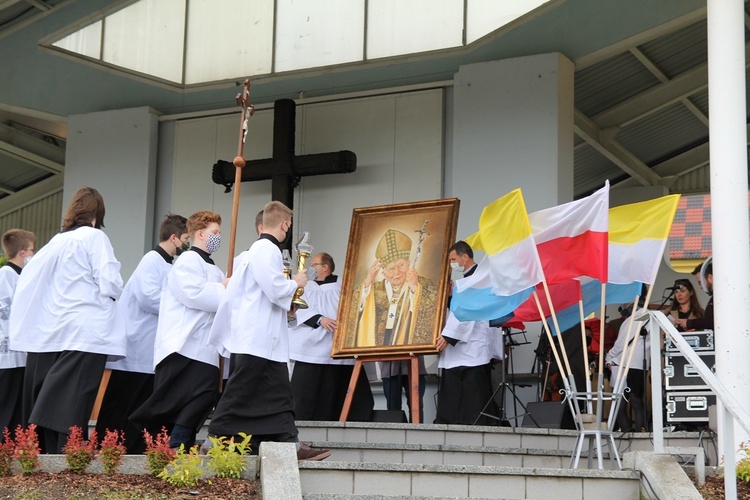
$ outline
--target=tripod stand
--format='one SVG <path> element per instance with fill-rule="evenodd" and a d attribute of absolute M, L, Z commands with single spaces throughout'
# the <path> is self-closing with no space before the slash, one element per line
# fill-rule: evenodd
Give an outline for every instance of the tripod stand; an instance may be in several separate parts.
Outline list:
<path fill-rule="evenodd" d="M 512 349 L 517 346 L 526 345 L 530 343 L 527 339 L 525 331 L 521 331 L 511 334 L 510 328 L 502 328 L 503 332 L 503 338 L 504 352 L 501 361 L 501 381 L 495 389 L 493 393 L 480 412 L 472 425 L 475 425 L 482 416 L 486 417 L 499 421 L 501 425 L 509 425 L 510 419 L 516 420 L 524 415 L 528 415 L 536 427 L 540 427 L 516 393 L 513 386 L 515 385 L 515 375 L 512 354 Z M 485 412 L 496 396 L 501 391 L 500 417 Z M 507 389 L 513 395 L 514 417 L 508 417 L 505 402 Z M 509 361 L 511 376 L 511 382 L 506 381 L 507 370 L 508 366 L 506 360 Z M 517 342 L 511 337 L 518 334 L 523 335 L 523 342 Z M 518 415 L 517 404 L 524 410 L 524 414 Z"/>

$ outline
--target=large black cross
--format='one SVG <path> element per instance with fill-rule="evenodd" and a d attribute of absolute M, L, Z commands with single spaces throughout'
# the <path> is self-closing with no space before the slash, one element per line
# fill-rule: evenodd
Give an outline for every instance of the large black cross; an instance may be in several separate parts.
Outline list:
<path fill-rule="evenodd" d="M 272 179 L 272 200 L 280 201 L 292 209 L 294 189 L 299 183 L 301 177 L 306 176 L 354 172 L 356 168 L 356 154 L 347 150 L 337 152 L 301 155 L 295 155 L 295 113 L 296 104 L 293 99 L 281 99 L 274 102 L 273 149 L 273 158 L 248 161 L 242 171 L 242 182 L 265 180 Z M 213 166 L 212 179 L 215 183 L 224 185 L 228 193 L 234 183 L 236 167 L 229 161 L 219 160 Z"/>

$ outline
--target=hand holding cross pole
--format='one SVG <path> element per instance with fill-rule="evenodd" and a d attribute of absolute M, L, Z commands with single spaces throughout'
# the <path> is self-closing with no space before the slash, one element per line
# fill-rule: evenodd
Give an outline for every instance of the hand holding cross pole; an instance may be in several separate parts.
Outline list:
<path fill-rule="evenodd" d="M 233 161 L 235 168 L 235 187 L 233 195 L 233 200 L 229 247 L 229 256 L 226 276 L 231 277 L 233 270 L 233 264 L 236 242 L 237 221 L 238 217 L 240 188 L 242 175 L 242 169 L 246 163 L 244 156 L 244 146 L 247 134 L 249 117 L 254 114 L 254 106 L 248 102 L 248 95 L 250 87 L 250 79 L 245 79 L 243 86 L 243 91 L 236 96 L 236 102 L 242 109 L 238 143 L 238 151 L 236 156 Z"/>

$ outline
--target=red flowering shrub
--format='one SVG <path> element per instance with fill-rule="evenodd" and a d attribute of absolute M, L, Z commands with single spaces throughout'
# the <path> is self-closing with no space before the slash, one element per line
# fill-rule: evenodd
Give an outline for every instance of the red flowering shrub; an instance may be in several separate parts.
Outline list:
<path fill-rule="evenodd" d="M 126 448 L 124 445 L 124 432 L 120 431 L 114 431 L 106 430 L 99 452 L 99 456 L 106 474 L 114 474 L 122 461 L 122 457 L 126 452 Z"/>
<path fill-rule="evenodd" d="M 20 424 L 15 431 L 15 449 L 14 456 L 18 461 L 21 467 L 23 475 L 27 475 L 33 473 L 39 465 L 38 458 L 40 451 L 36 429 L 36 424 L 30 424 L 25 432 Z"/>
<path fill-rule="evenodd" d="M 154 476 L 158 476 L 164 469 L 174 458 L 177 451 L 169 447 L 169 437 L 166 428 L 162 427 L 161 431 L 155 438 L 151 436 L 149 432 L 144 429 L 144 438 L 146 445 L 147 466 L 149 470 Z"/>
<path fill-rule="evenodd" d="M 3 434 L 4 438 L 2 443 L 0 443 L 0 476 L 7 476 L 11 475 L 11 466 L 15 448 L 15 444 L 7 427 L 5 427 Z"/>
<path fill-rule="evenodd" d="M 83 432 L 81 428 L 77 426 L 70 426 L 71 432 L 68 437 L 66 444 L 63 448 L 68 466 L 71 471 L 75 473 L 83 473 L 96 455 L 97 437 L 96 431 L 92 431 L 89 441 L 83 440 Z"/>

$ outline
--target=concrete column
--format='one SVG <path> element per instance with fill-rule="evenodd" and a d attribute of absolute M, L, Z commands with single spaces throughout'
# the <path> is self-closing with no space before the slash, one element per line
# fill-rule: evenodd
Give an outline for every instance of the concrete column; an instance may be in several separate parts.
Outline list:
<path fill-rule="evenodd" d="M 461 198 L 458 238 L 463 238 L 474 232 L 482 209 L 498 197 L 521 186 L 529 212 L 573 200 L 573 100 L 574 64 L 558 52 L 497 61 L 461 66 L 455 77 L 453 108 L 453 156 L 450 168 L 446 172 L 446 195 Z"/>
<path fill-rule="evenodd" d="M 67 207 L 73 194 L 80 186 L 87 185 L 95 188 L 102 194 L 106 209 L 104 230 L 112 243 L 116 256 L 121 263 L 123 280 L 127 280 L 145 252 L 153 246 L 154 207 L 158 129 L 157 112 L 147 107 L 131 109 L 117 110 L 70 116 L 68 124 L 63 210 Z"/>
<path fill-rule="evenodd" d="M 748 191 L 745 80 L 744 4 L 743 0 L 708 0 L 708 37 L 710 136 L 710 164 L 712 219 L 713 273 L 716 343 L 716 375 L 745 409 L 750 409 L 750 372 L 747 368 L 747 360 L 750 356 L 750 260 L 748 221 Z M 747 434 L 735 423 L 733 444 L 735 452 L 741 443 L 749 438 Z M 731 436 L 723 435 L 721 427 L 719 442 L 731 443 Z"/>
<path fill-rule="evenodd" d="M 461 66 L 454 79 L 454 87 L 446 102 L 453 119 L 446 126 L 446 133 L 453 136 L 452 144 L 446 144 L 445 197 L 458 197 L 461 201 L 457 238 L 462 239 L 475 232 L 482 209 L 497 198 L 516 188 L 521 188 L 529 212 L 571 201 L 573 197 L 574 123 L 574 64 L 558 52 Z M 528 333 L 529 343 L 512 349 L 512 365 L 516 372 L 527 372 L 533 364 L 540 329 L 535 326 Z M 536 401 L 535 387 L 523 388 L 518 387 L 515 394 L 524 402 Z M 513 416 L 516 402 L 508 392 L 505 404 L 508 416 Z"/>

